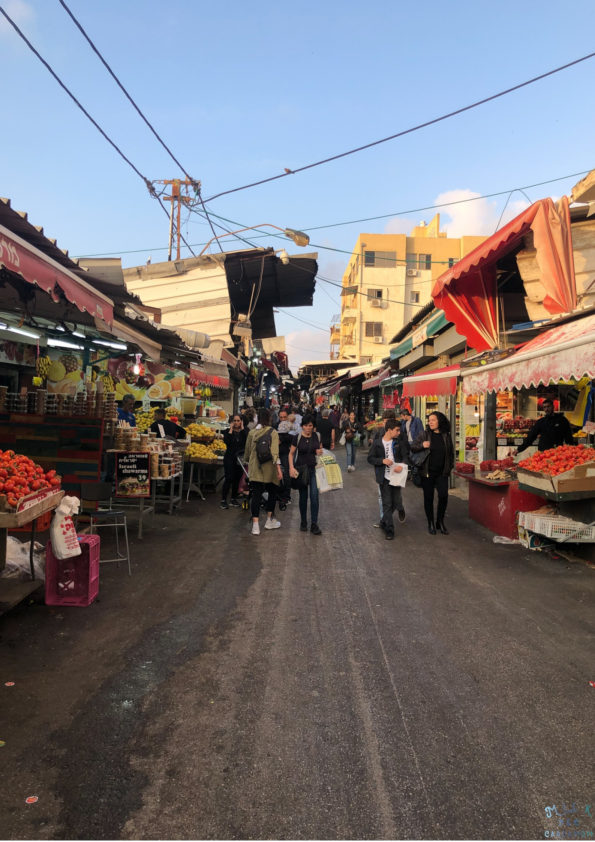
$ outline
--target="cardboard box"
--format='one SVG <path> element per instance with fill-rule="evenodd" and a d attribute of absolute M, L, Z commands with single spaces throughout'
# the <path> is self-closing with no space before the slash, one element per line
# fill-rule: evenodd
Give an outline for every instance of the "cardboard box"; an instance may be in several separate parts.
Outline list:
<path fill-rule="evenodd" d="M 579 492 L 595 492 L 595 460 L 575 467 L 570 470 L 556 476 L 552 476 L 520 468 L 517 472 L 519 482 L 526 486 L 530 486 L 536 489 L 557 494 Z"/>

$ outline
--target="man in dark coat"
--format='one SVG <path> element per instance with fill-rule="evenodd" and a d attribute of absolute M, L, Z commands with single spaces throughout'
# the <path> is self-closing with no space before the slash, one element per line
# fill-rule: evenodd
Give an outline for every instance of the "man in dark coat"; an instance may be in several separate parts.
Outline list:
<path fill-rule="evenodd" d="M 575 444 L 570 424 L 564 413 L 555 413 L 552 399 L 544 399 L 543 404 L 544 416 L 537 420 L 521 445 L 516 449 L 519 454 L 532 444 L 539 435 L 539 440 L 537 445 L 538 451 L 542 451 L 558 447 L 564 444 Z"/>

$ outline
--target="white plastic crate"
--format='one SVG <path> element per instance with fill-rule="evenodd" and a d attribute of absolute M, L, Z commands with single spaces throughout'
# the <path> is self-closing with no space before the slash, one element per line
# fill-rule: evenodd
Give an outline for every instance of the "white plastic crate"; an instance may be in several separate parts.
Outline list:
<path fill-rule="evenodd" d="M 531 512 L 519 512 L 519 524 L 529 530 L 552 539 L 558 542 L 587 543 L 595 542 L 595 526 L 575 521 L 559 516 L 538 514 Z"/>

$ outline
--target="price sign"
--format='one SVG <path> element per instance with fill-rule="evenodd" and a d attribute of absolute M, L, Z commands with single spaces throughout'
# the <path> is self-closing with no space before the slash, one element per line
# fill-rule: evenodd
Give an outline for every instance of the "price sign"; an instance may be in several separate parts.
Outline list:
<path fill-rule="evenodd" d="M 150 454 L 145 452 L 117 452 L 115 456 L 116 468 L 116 496 L 130 498 L 148 498 L 150 494 Z"/>

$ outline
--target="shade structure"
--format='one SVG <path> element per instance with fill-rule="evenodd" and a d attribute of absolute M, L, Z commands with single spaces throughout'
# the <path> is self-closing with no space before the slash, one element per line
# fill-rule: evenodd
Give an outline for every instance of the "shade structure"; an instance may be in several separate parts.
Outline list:
<path fill-rule="evenodd" d="M 59 290 L 63 293 L 67 300 L 80 310 L 100 319 L 110 327 L 113 322 L 113 301 L 70 271 L 4 227 L 0 225 L 0 266 L 20 276 L 23 280 L 44 290 L 56 302 L 60 301 Z"/>
<path fill-rule="evenodd" d="M 362 383 L 362 391 L 370 390 L 379 386 L 381 382 L 389 376 L 391 372 L 391 368 L 385 368 L 378 374 L 374 377 L 367 380 Z"/>
<path fill-rule="evenodd" d="M 585 376 L 595 379 L 595 315 L 590 315 L 547 330 L 526 344 L 514 354 L 503 360 L 475 369 L 463 370 L 463 391 L 467 394 L 473 394 L 535 386 L 561 380 L 580 379 Z"/>
<path fill-rule="evenodd" d="M 497 309 L 498 300 L 497 279 L 497 261 L 517 246 L 528 231 L 532 229 L 536 258 L 540 271 L 540 280 L 546 292 L 543 305 L 552 315 L 574 311 L 577 302 L 568 199 L 564 196 L 556 205 L 549 197 L 533 204 L 438 278 L 431 293 L 436 307 L 441 308 L 460 334 L 466 337 L 469 346 L 481 351 L 497 347 L 499 339 Z"/>
<path fill-rule="evenodd" d="M 452 395 L 456 394 L 458 377 L 460 373 L 460 366 L 456 365 L 439 369 L 436 369 L 408 377 L 403 378 L 403 397 L 422 397 L 430 395 Z"/>
<path fill-rule="evenodd" d="M 280 376 L 278 368 L 274 362 L 266 358 L 263 358 L 262 361 L 263 366 L 274 374 L 277 379 L 280 379 Z"/>
<path fill-rule="evenodd" d="M 204 360 L 197 364 L 191 364 L 188 378 L 191 384 L 202 384 L 212 386 L 224 389 L 228 389 L 230 385 L 229 373 L 227 365 L 221 362 L 212 360 Z"/>

